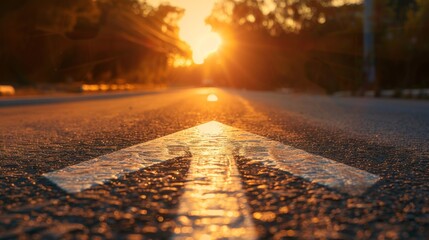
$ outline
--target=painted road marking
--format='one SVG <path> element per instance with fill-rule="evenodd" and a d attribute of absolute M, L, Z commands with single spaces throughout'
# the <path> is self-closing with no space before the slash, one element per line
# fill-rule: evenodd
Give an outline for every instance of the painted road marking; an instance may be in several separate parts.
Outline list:
<path fill-rule="evenodd" d="M 230 134 L 234 136 L 234 141 L 230 142 L 237 147 L 237 156 L 242 156 L 254 162 L 262 163 L 264 166 L 281 170 L 315 183 L 322 185 L 335 190 L 355 196 L 358 196 L 366 192 L 367 189 L 381 179 L 379 176 L 367 172 L 335 161 L 318 155 L 312 154 L 307 152 L 258 135 L 243 131 L 235 128 L 229 127 Z"/>
<path fill-rule="evenodd" d="M 189 157 L 198 156 L 200 151 L 207 151 L 212 147 L 218 147 L 220 137 L 228 140 L 222 141 L 230 157 L 241 156 L 269 167 L 282 170 L 315 183 L 320 184 L 339 191 L 353 195 L 360 195 L 380 179 L 380 177 L 359 169 L 316 155 L 288 146 L 276 141 L 213 121 L 160 138 L 137 145 L 56 171 L 43 175 L 68 193 L 76 193 L 92 187 L 120 177 L 124 175 L 176 157 Z M 206 140 L 204 144 L 200 144 L 202 139 Z M 211 163 L 206 167 L 212 167 Z"/>
<path fill-rule="evenodd" d="M 257 234 L 255 230 L 245 194 L 242 188 L 241 177 L 237 168 L 235 159 L 233 155 L 234 150 L 234 146 L 230 144 L 230 138 L 223 125 L 215 122 L 201 125 L 196 128 L 190 148 L 192 154 L 191 163 L 186 183 L 184 188 L 184 192 L 179 201 L 179 208 L 177 216 L 173 239 L 257 239 Z"/>
<path fill-rule="evenodd" d="M 98 157 L 94 159 L 87 161 L 55 171 L 44 174 L 43 176 L 50 180 L 63 190 L 69 193 L 77 193 L 98 185 L 103 184 L 110 180 L 119 178 L 128 173 L 134 172 L 171 159 L 179 157 L 189 157 L 190 153 L 184 142 L 180 142 L 180 139 L 184 139 L 189 131 L 185 130 L 180 132 L 130 147 L 122 150 Z"/>

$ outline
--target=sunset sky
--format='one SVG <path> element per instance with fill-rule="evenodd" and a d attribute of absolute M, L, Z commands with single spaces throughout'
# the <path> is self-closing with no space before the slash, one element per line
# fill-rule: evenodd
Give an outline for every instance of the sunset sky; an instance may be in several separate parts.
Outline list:
<path fill-rule="evenodd" d="M 166 2 L 179 7 L 184 8 L 186 12 L 179 25 L 180 27 L 180 37 L 191 46 L 193 53 L 193 58 L 195 63 L 199 64 L 203 63 L 204 59 L 211 53 L 215 52 L 221 43 L 223 41 L 218 34 L 212 32 L 210 26 L 205 24 L 205 20 L 210 14 L 216 0 L 172 0 L 168 1 L 162 0 L 148 0 L 149 3 L 155 6 Z M 334 4 L 340 5 L 346 2 L 353 3 L 361 2 L 363 0 L 334 0 Z"/>
<path fill-rule="evenodd" d="M 205 57 L 216 50 L 219 46 L 221 41 L 218 35 L 212 32 L 210 26 L 206 25 L 204 20 L 210 13 L 213 7 L 215 0 L 172 0 L 167 2 L 171 4 L 185 9 L 186 10 L 185 14 L 180 23 L 180 37 L 190 45 L 193 51 L 194 56 L 193 56 L 195 63 L 202 63 Z M 167 1 L 158 0 L 149 0 L 148 2 L 155 6 Z"/>

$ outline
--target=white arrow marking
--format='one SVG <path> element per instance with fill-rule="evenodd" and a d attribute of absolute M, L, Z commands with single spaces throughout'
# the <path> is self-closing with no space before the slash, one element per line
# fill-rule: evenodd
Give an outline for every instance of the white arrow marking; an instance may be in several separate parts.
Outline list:
<path fill-rule="evenodd" d="M 261 163 L 268 167 L 279 169 L 313 182 L 353 195 L 359 195 L 363 193 L 371 186 L 381 178 L 369 173 L 317 155 L 312 154 L 254 134 L 213 121 L 144 143 L 140 144 L 59 170 L 44 174 L 44 176 L 68 193 L 76 193 L 104 183 L 112 179 L 116 179 L 124 175 L 176 157 L 192 157 L 196 159 L 202 156 L 214 156 L 210 149 L 225 146 L 225 152 L 221 156 L 242 156 L 253 161 Z M 214 166 L 211 161 L 206 167 Z"/>
<path fill-rule="evenodd" d="M 56 171 L 43 175 L 68 193 L 76 193 L 124 175 L 176 157 L 186 157 L 191 158 L 191 164 L 181 199 L 173 238 L 178 239 L 227 239 L 254 239 L 258 236 L 255 231 L 245 195 L 241 184 L 241 180 L 234 157 L 241 156 L 269 167 L 276 168 L 311 181 L 349 194 L 356 195 L 362 194 L 380 178 L 376 175 L 285 145 L 281 143 L 213 121 L 195 127 L 109 154 Z"/>

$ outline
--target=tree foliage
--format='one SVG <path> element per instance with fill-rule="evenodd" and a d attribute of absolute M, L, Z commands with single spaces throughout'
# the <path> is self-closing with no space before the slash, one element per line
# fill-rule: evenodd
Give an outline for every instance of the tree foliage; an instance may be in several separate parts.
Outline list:
<path fill-rule="evenodd" d="M 358 91 L 364 85 L 363 66 L 363 4 L 354 4 L 336 5 L 330 0 L 223 0 L 217 4 L 207 22 L 225 38 L 225 43 L 217 55 L 211 57 L 212 75 L 222 84 L 236 86 L 254 88 L 267 88 L 290 87 L 321 89 L 331 93 L 340 90 Z M 422 78 L 428 74 L 420 67 L 426 61 L 422 54 L 427 53 L 428 42 L 426 29 L 428 25 L 428 2 L 423 0 L 400 1 L 394 0 L 375 1 L 375 27 L 378 80 L 380 87 L 388 88 L 405 87 L 421 87 L 429 85 Z"/>
<path fill-rule="evenodd" d="M 110 82 L 125 78 L 129 81 L 142 82 L 149 82 L 162 81 L 167 67 L 168 58 L 173 54 L 185 55 L 189 54 L 189 47 L 179 39 L 177 22 L 183 14 L 183 10 L 169 5 L 162 5 L 156 8 L 137 0 L 66 0 L 62 1 L 52 0 L 6 0 L 1 2 L 0 21 L 0 81 L 5 83 L 22 84 L 28 84 L 46 82 L 76 81 L 81 82 Z"/>

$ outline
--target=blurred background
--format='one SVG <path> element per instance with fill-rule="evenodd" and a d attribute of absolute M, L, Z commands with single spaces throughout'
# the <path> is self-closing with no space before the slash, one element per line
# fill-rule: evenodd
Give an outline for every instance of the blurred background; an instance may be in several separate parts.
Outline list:
<path fill-rule="evenodd" d="M 5 95 L 56 92 L 108 91 L 173 86 L 213 86 L 263 90 L 279 89 L 319 93 L 361 95 L 371 89 L 376 97 L 384 90 L 389 90 L 393 96 L 406 96 L 429 87 L 429 1 L 424 0 L 239 0 L 195 1 L 180 0 L 168 2 L 129 0 L 2 0 L 0 10 L 0 94 Z"/>

